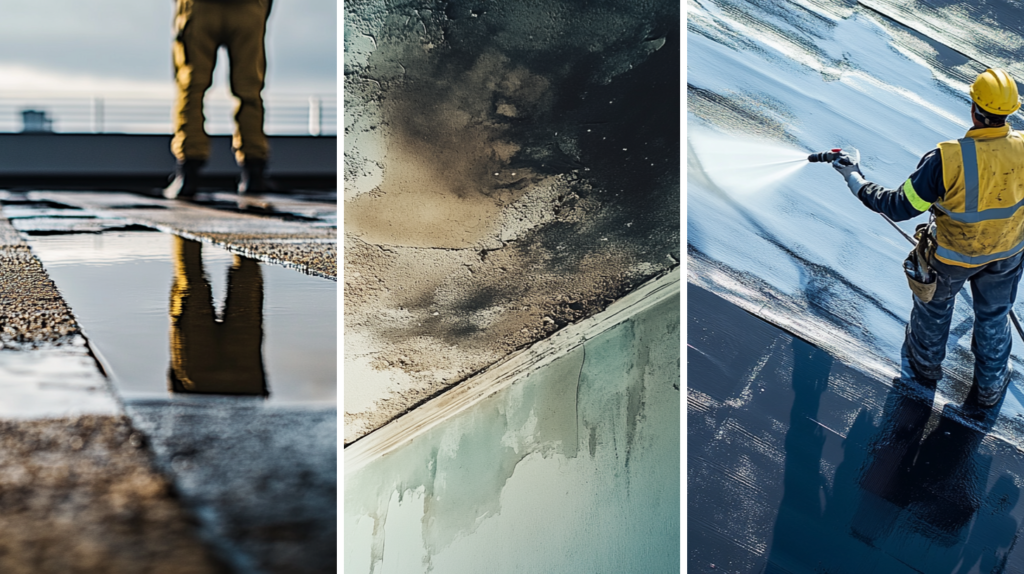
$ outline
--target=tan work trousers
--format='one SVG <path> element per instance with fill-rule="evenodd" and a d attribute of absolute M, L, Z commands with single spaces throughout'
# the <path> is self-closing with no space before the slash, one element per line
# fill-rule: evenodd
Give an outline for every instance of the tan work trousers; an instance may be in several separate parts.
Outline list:
<path fill-rule="evenodd" d="M 204 128 L 203 96 L 211 84 L 218 48 L 223 45 L 227 48 L 230 70 L 230 90 L 237 99 L 233 145 L 237 162 L 242 164 L 246 158 L 265 160 L 269 157 L 269 145 L 263 130 L 264 111 L 261 93 L 264 86 L 266 64 L 264 40 L 269 0 L 255 0 L 236 2 L 206 2 L 199 0 L 177 0 L 176 37 L 173 48 L 177 95 L 173 116 L 174 135 L 171 146 L 172 152 L 178 160 L 191 159 L 206 160 L 209 156 L 209 138 Z"/>
<path fill-rule="evenodd" d="M 267 395 L 266 380 L 262 355 L 263 280 L 258 262 L 236 256 L 228 277 L 228 290 L 222 317 L 218 320 L 213 304 L 211 286 L 204 275 L 200 243 L 173 236 L 173 250 L 175 275 L 171 293 L 170 312 L 170 345 L 171 349 L 170 384 L 172 392 Z"/>

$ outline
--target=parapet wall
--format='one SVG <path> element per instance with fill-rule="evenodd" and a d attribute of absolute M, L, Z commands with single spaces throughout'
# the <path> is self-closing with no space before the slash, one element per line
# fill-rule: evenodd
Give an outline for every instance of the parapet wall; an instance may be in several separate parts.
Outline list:
<path fill-rule="evenodd" d="M 168 174 L 173 171 L 175 160 L 170 151 L 171 135 L 103 134 L 76 134 L 44 133 L 40 134 L 0 133 L 0 186 L 26 188 L 122 189 L 133 190 L 166 185 Z M 337 138 L 333 136 L 270 136 L 271 158 L 268 170 L 272 177 L 306 188 L 321 189 L 336 189 L 337 159 Z M 211 136 L 211 155 L 203 172 L 205 185 L 229 186 L 240 171 L 231 152 L 231 136 Z"/>

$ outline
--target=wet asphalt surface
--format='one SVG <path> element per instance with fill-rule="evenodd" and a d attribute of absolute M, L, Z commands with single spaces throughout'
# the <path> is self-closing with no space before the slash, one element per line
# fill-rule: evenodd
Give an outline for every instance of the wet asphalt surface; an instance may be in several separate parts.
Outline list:
<path fill-rule="evenodd" d="M 688 572 L 845 572 L 928 573 L 1019 572 L 1024 568 L 1024 551 L 1017 541 L 1024 512 L 1020 499 L 1024 460 L 1017 446 L 990 433 L 996 414 L 971 409 L 972 397 L 944 403 L 935 400 L 934 389 L 865 374 L 838 361 L 833 355 L 754 316 L 692 283 L 688 288 L 687 369 L 688 401 Z"/>
<path fill-rule="evenodd" d="M 0 441 L 0 532 L 0 572 L 333 572 L 336 568 L 336 402 L 272 406 L 260 397 L 167 393 L 166 397 L 126 400 L 92 354 L 87 325 L 80 325 L 25 239 L 35 235 L 90 233 L 101 237 L 104 232 L 149 228 L 223 246 L 232 252 L 328 279 L 336 276 L 334 196 L 255 198 L 243 206 L 210 193 L 195 204 L 158 200 L 125 194 L 1 194 L 0 203 L 0 295 L 5 315 L 0 362 L 5 386 L 16 389 L 23 408 L 0 411 L 0 423 L 14 440 Z"/>

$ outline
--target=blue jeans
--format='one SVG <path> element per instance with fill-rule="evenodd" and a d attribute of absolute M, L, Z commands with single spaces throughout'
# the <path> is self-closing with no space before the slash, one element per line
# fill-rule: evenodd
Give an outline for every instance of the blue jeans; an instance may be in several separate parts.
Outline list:
<path fill-rule="evenodd" d="M 973 297 L 975 317 L 971 348 L 975 358 L 974 376 L 980 395 L 989 395 L 1001 391 L 1004 379 L 1008 376 L 1008 365 L 1012 342 L 1010 321 L 1008 315 L 1017 293 L 1017 286 L 1021 278 L 1023 253 L 979 267 L 969 268 L 948 265 L 932 260 L 937 274 L 936 294 L 928 304 L 913 296 L 914 303 L 904 345 L 909 358 L 923 372 L 941 376 L 941 364 L 944 358 L 956 296 L 966 281 L 970 280 Z"/>

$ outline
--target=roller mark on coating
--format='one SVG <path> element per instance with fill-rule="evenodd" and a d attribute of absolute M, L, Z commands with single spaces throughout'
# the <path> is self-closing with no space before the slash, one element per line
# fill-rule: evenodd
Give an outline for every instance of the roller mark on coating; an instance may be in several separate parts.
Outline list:
<path fill-rule="evenodd" d="M 758 452 L 767 456 L 776 462 L 782 462 L 785 456 L 783 450 L 777 446 L 770 443 L 760 436 L 754 434 L 746 428 L 738 420 L 730 418 L 725 421 L 722 426 L 728 429 L 730 433 L 734 433 L 742 436 L 738 437 L 749 446 Z"/>
<path fill-rule="evenodd" d="M 697 456 L 692 458 L 691 465 L 695 467 L 701 465 L 704 473 L 712 475 L 715 482 L 720 482 L 725 485 L 733 492 L 729 499 L 733 503 L 740 501 L 747 504 L 753 504 L 764 510 L 769 510 L 763 502 L 759 502 L 771 499 L 766 489 L 761 485 L 775 485 L 769 477 L 758 478 L 753 472 L 748 469 L 730 467 L 717 460 Z M 701 481 L 693 481 L 697 483 L 711 483 L 710 476 Z M 753 463 L 748 463 L 748 467 L 754 467 Z"/>
<path fill-rule="evenodd" d="M 688 388 L 687 391 L 687 400 L 688 410 L 705 413 L 710 413 L 715 401 L 710 396 L 698 391 Z"/>

